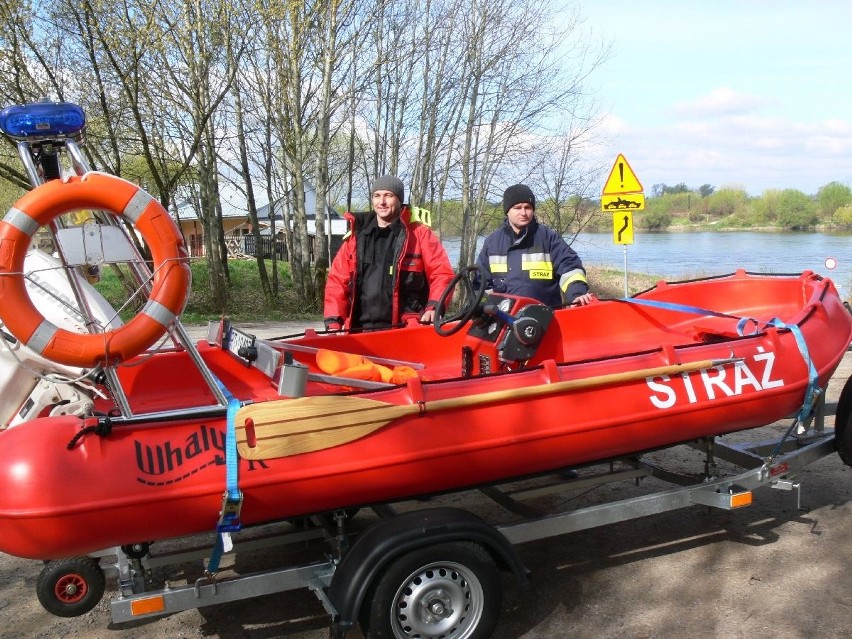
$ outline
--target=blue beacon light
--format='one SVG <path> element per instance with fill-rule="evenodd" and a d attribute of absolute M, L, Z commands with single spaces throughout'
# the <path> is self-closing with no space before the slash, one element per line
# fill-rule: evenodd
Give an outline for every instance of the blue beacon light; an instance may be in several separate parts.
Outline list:
<path fill-rule="evenodd" d="M 38 102 L 19 105 L 9 106 L 0 111 L 0 128 L 7 135 L 17 140 L 63 138 L 74 137 L 85 128 L 85 115 L 83 109 L 74 103 Z"/>

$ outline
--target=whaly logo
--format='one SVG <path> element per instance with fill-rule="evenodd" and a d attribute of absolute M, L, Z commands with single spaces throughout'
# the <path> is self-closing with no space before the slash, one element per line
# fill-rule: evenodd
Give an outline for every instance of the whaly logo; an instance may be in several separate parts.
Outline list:
<path fill-rule="evenodd" d="M 178 443 L 170 441 L 160 444 L 148 444 L 134 439 L 135 454 L 137 467 L 141 475 L 136 479 L 141 483 L 152 486 L 161 486 L 177 483 L 210 466 L 225 466 L 225 432 L 202 424 L 197 430 Z M 247 470 L 252 471 L 269 467 L 262 461 L 249 461 Z"/>

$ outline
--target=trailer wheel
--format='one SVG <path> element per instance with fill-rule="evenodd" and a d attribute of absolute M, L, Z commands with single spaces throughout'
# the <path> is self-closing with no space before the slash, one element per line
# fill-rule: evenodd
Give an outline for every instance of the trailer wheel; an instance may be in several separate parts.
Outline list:
<path fill-rule="evenodd" d="M 374 596 L 366 600 L 362 624 L 365 635 L 370 639 L 428 639 L 432 638 L 453 639 L 486 639 L 490 637 L 496 624 L 502 600 L 502 588 L 498 569 L 490 555 L 481 545 L 470 542 L 449 542 L 419 548 L 395 560 L 379 579 L 374 591 Z"/>
<path fill-rule="evenodd" d="M 836 411 L 835 422 L 835 447 L 842 461 L 848 466 L 852 466 L 852 423 L 852 381 L 852 376 L 846 382 L 839 399 Z"/>
<path fill-rule="evenodd" d="M 105 579 L 103 571 L 95 560 L 89 557 L 74 557 L 76 558 L 49 561 L 39 574 L 36 590 L 39 601 L 48 612 L 61 617 L 72 617 L 82 615 L 94 608 L 103 596 L 105 589 Z"/>

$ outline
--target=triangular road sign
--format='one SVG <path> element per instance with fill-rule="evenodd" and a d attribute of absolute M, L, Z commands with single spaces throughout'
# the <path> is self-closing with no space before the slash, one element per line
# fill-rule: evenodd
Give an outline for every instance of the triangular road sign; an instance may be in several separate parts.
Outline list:
<path fill-rule="evenodd" d="M 613 195 L 637 193 L 642 193 L 644 190 L 642 186 L 623 154 L 619 154 L 616 159 L 604 187 L 602 191 L 602 195 Z"/>

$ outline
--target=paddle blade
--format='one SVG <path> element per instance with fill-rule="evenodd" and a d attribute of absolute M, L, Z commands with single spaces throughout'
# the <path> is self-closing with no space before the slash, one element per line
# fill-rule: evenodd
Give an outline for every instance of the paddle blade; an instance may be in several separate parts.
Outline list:
<path fill-rule="evenodd" d="M 371 433 L 397 418 L 419 412 L 416 405 L 397 405 L 351 396 L 318 396 L 256 403 L 239 408 L 235 420 L 235 429 L 238 451 L 241 457 L 248 460 L 258 460 L 282 457 L 321 450 L 354 441 Z"/>

